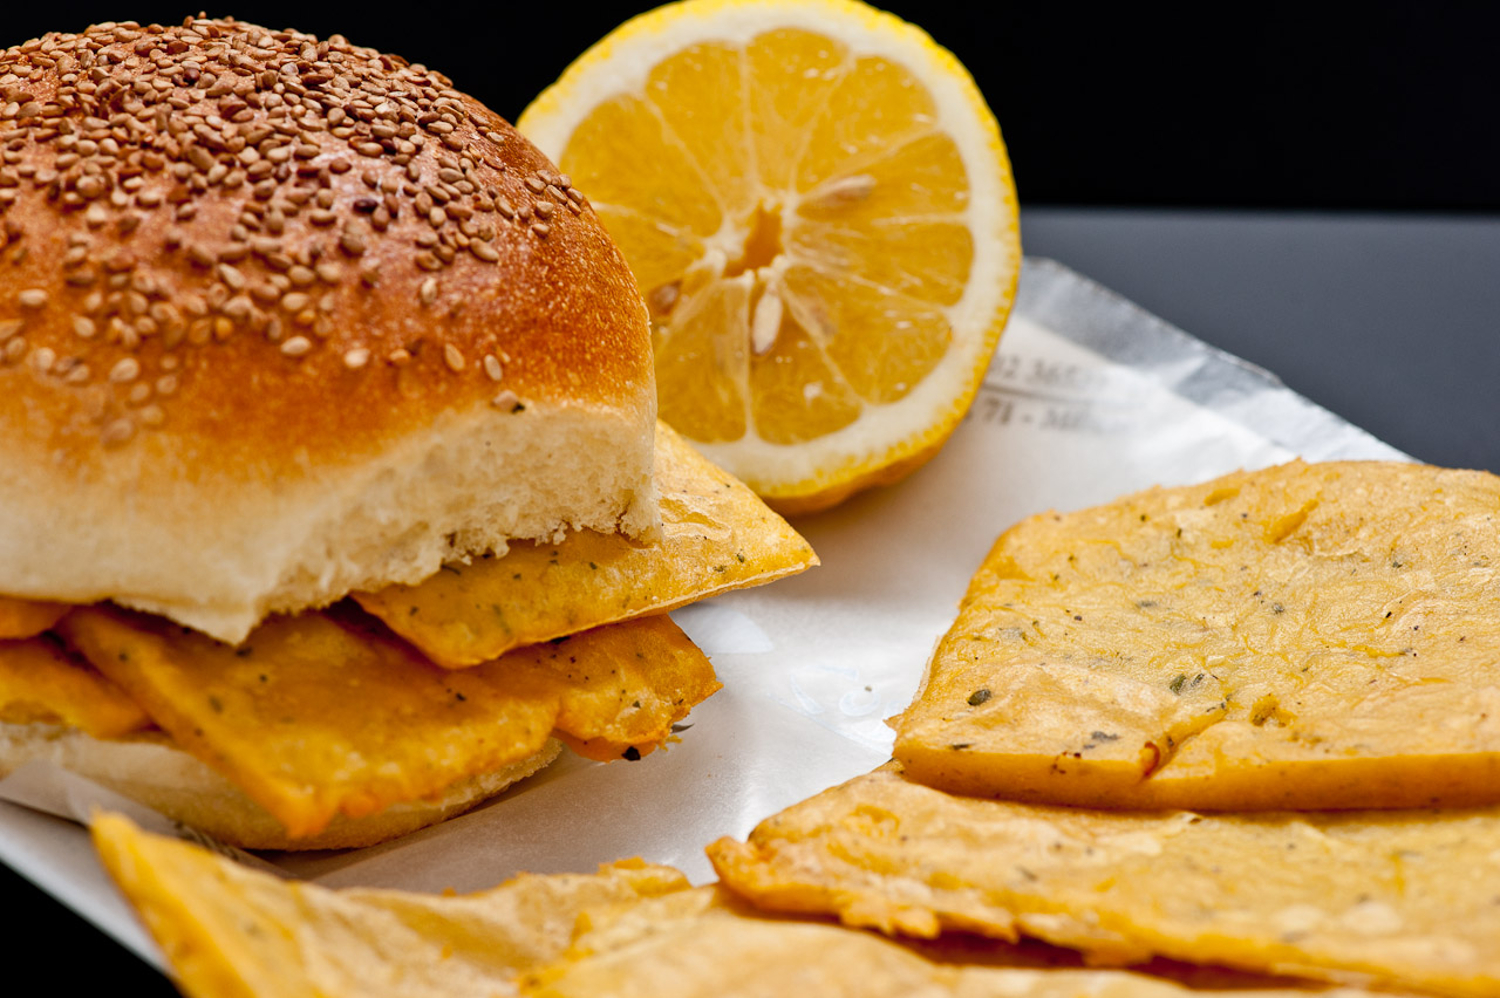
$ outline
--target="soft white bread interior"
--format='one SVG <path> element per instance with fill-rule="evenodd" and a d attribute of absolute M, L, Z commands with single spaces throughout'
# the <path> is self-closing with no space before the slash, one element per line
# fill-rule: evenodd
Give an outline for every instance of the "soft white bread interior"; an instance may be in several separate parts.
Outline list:
<path fill-rule="evenodd" d="M 107 599 L 151 610 L 232 643 L 268 612 L 324 605 L 354 589 L 417 581 L 448 560 L 581 528 L 639 535 L 657 523 L 652 470 L 656 400 L 647 312 L 628 267 L 581 192 L 511 126 L 435 72 L 349 43 L 220 19 L 158 27 L 111 23 L 0 50 L 0 81 L 25 79 L 26 112 L 10 120 L 0 204 L 0 595 L 81 603 Z"/>
<path fill-rule="evenodd" d="M 0 779 L 34 758 L 47 760 L 228 844 L 249 849 L 300 850 L 358 848 L 391 839 L 441 821 L 469 809 L 550 764 L 561 751 L 561 743 L 551 738 L 540 752 L 496 770 L 470 777 L 450 787 L 439 799 L 399 803 L 380 812 L 354 819 L 339 814 L 323 832 L 309 838 L 289 839 L 283 825 L 222 776 L 157 733 L 104 741 L 61 725 L 0 723 Z"/>
<path fill-rule="evenodd" d="M 489 550 L 503 555 L 509 539 L 549 539 L 576 529 L 639 534 L 650 526 L 657 507 L 650 467 L 653 437 L 630 417 L 544 403 L 499 415 L 487 403 L 471 413 L 446 413 L 371 459 L 309 467 L 300 475 L 261 480 L 163 479 L 155 474 L 146 440 L 136 454 L 111 454 L 110 486 L 92 481 L 58 502 L 53 468 L 19 465 L 0 478 L 0 592 L 84 604 L 106 599 L 158 614 L 236 644 L 268 613 L 322 606 L 352 591 L 421 581 L 447 562 Z"/>

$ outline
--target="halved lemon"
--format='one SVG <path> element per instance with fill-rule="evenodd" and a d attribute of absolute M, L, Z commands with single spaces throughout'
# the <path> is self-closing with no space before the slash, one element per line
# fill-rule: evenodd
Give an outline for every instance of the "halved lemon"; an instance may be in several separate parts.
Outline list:
<path fill-rule="evenodd" d="M 863 487 L 897 480 L 938 451 L 970 404 L 1007 319 L 1020 264 L 1016 198 L 1009 162 L 995 120 L 965 67 L 918 28 L 852 0 L 687 0 L 634 18 L 587 51 L 521 115 L 518 125 L 586 195 L 634 269 L 652 313 L 660 416 L 785 513 L 825 509 Z"/>

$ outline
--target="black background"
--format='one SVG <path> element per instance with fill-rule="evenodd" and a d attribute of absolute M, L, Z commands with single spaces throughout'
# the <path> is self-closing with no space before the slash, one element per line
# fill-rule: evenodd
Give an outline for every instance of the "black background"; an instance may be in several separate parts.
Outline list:
<path fill-rule="evenodd" d="M 1159 12 L 1144 4 L 901 3 L 885 6 L 924 27 L 968 66 L 996 112 L 1011 151 L 1023 206 L 1122 207 L 1446 213 L 1482 217 L 1500 210 L 1500 63 L 1496 47 L 1500 16 L 1491 4 L 1377 3 L 1316 10 L 1311 4 L 1199 5 Z M 319 34 L 342 33 L 355 43 L 393 51 L 437 69 L 511 119 L 586 46 L 647 5 L 493 4 L 485 12 L 418 1 L 395 11 L 373 4 L 248 3 L 232 13 L 273 27 L 292 26 Z M 170 990 L 159 976 L 1 866 L 0 889 L 13 928 L 6 941 L 13 969 L 46 967 L 41 952 L 67 952 L 68 962 L 47 969 L 48 979 L 70 991 L 105 982 L 128 993 Z M 187 9 L 178 5 L 10 2 L 0 18 L 0 46 L 106 19 L 180 20 Z M 1497 371 L 1469 370 L 1469 382 L 1429 386 L 1434 398 L 1468 398 L 1469 409 L 1440 411 L 1433 419 L 1470 422 L 1469 431 L 1494 439 Z M 1348 406 L 1289 377 L 1294 386 L 1401 445 L 1399 424 L 1388 428 Z M 1465 463 L 1500 467 L 1494 445 Z M 1213 330 L 1179 319 L 1211 340 Z M 1170 302 L 1152 305 L 1172 318 Z M 1444 456 L 1409 448 L 1432 461 Z M 1495 329 L 1487 315 L 1476 328 Z"/>
<path fill-rule="evenodd" d="M 1500 50 L 1500 12 L 1494 5 L 1425 3 L 1205 5 L 929 2 L 885 3 L 891 11 L 920 24 L 968 65 L 1003 126 L 1023 204 L 1194 206 L 1323 209 L 1500 210 Z M 501 3 L 487 6 L 488 16 L 418 0 L 396 9 L 372 3 L 246 3 L 235 14 L 272 27 L 294 26 L 317 34 L 342 33 L 354 43 L 400 53 L 437 69 L 511 119 L 587 45 L 650 4 Z M 0 44 L 14 44 L 49 30 L 77 30 L 94 21 L 130 16 L 143 22 L 181 20 L 183 5 L 156 3 L 32 3 L 16 0 L 0 21 Z"/>

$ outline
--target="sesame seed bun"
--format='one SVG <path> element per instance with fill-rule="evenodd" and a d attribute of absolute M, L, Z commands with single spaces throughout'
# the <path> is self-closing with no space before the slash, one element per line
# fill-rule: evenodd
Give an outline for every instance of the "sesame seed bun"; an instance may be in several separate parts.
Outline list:
<path fill-rule="evenodd" d="M 248 849 L 305 850 L 359 848 L 403 835 L 464 812 L 550 764 L 561 751 L 561 742 L 550 738 L 540 752 L 495 770 L 469 777 L 448 788 L 437 799 L 407 801 L 356 819 L 339 814 L 316 836 L 289 838 L 283 825 L 228 780 L 158 732 L 117 740 L 97 739 L 77 729 L 58 725 L 0 723 L 0 779 L 32 760 L 47 760 L 228 844 Z"/>
<path fill-rule="evenodd" d="M 628 268 L 579 191 L 507 123 L 436 73 L 349 43 L 228 21 L 191 19 L 177 27 L 100 24 L 79 35 L 52 35 L 0 52 L 0 594 L 79 603 L 108 599 L 161 614 L 233 643 L 268 613 L 324 605 L 352 590 L 420 581 L 449 559 L 580 528 L 641 534 L 656 523 L 651 469 L 655 402 L 647 314 Z"/>

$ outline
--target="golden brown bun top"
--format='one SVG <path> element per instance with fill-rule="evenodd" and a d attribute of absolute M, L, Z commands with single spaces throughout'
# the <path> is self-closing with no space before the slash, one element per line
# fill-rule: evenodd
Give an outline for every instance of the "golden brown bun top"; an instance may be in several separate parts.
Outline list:
<path fill-rule="evenodd" d="M 579 192 L 511 126 L 435 72 L 346 42 L 223 20 L 190 19 L 176 27 L 100 24 L 80 34 L 52 34 L 0 53 L 0 429 L 4 462 L 43 463 L 83 480 L 120 480 L 97 468 L 125 461 L 140 474 L 274 477 L 376 453 L 441 414 L 492 404 L 508 411 L 517 400 L 621 410 L 650 424 L 654 393 L 646 313 L 627 266 Z"/>

